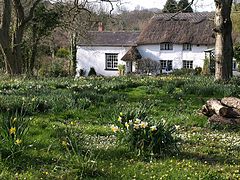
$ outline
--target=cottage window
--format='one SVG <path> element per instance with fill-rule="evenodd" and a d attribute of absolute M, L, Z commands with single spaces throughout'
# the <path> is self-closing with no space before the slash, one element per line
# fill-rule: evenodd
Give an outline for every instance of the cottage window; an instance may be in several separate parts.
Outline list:
<path fill-rule="evenodd" d="M 173 50 L 173 44 L 171 43 L 164 43 L 160 44 L 160 50 Z"/>
<path fill-rule="evenodd" d="M 161 66 L 161 68 L 169 71 L 170 70 L 172 70 L 172 60 L 160 60 Z"/>
<path fill-rule="evenodd" d="M 183 44 L 183 51 L 191 51 L 192 49 L 192 45 L 188 43 L 184 43 L 186 44 Z"/>
<path fill-rule="evenodd" d="M 183 68 L 188 69 L 193 69 L 193 61 L 183 60 Z"/>
<path fill-rule="evenodd" d="M 105 54 L 106 64 L 106 69 L 109 70 L 117 70 L 118 62 L 118 54 L 114 53 L 107 53 Z"/>

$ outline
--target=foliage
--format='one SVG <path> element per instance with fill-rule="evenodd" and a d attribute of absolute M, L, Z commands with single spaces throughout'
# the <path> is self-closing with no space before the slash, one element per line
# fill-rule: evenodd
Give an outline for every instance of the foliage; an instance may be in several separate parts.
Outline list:
<path fill-rule="evenodd" d="M 31 118 L 26 118 L 23 113 L 23 112 L 20 113 L 16 112 L 14 113 L 10 111 L 5 111 L 7 112 L 1 112 L 1 116 L 0 135 L 0 144 L 1 154 L 0 155 L 5 158 L 13 158 L 24 149 L 26 143 L 25 142 L 25 137 L 27 133 L 29 126 L 29 120 L 31 120 Z"/>
<path fill-rule="evenodd" d="M 190 4 L 189 3 L 188 0 L 181 0 L 179 1 L 177 7 L 178 5 L 178 11 L 180 11 L 186 13 L 192 13 L 193 11 L 192 7 L 188 5 Z"/>
<path fill-rule="evenodd" d="M 160 72 L 160 66 L 161 66 L 160 62 L 153 60 L 149 58 L 144 58 L 146 59 L 142 59 L 138 61 L 137 60 L 136 67 L 136 72 L 140 74 L 159 74 Z"/>
<path fill-rule="evenodd" d="M 120 113 L 117 126 L 113 125 L 111 127 L 112 131 L 115 132 L 122 143 L 126 143 L 130 148 L 130 149 L 135 151 L 139 155 L 147 156 L 152 155 L 159 155 L 163 156 L 170 153 L 176 152 L 176 141 L 173 136 L 174 131 L 175 133 L 175 128 L 166 124 L 166 123 L 161 120 L 154 124 L 153 121 L 149 121 L 149 119 L 143 109 L 135 111 L 137 112 L 131 111 L 126 112 L 126 114 Z"/>
<path fill-rule="evenodd" d="M 125 66 L 126 65 L 120 64 L 118 66 L 119 75 L 124 75 L 125 71 Z"/>
<path fill-rule="evenodd" d="M 176 0 L 167 0 L 162 11 L 165 13 L 174 13 L 178 11 L 177 3 Z"/>
<path fill-rule="evenodd" d="M 69 58 L 70 54 L 69 50 L 64 48 L 61 48 L 57 50 L 56 55 L 57 57 L 62 58 Z"/>
<path fill-rule="evenodd" d="M 238 43 L 234 45 L 234 58 L 236 58 L 236 59 L 239 64 L 240 60 L 240 43 Z"/>
<path fill-rule="evenodd" d="M 203 69 L 202 74 L 203 75 L 210 75 L 211 74 L 210 71 L 210 59 L 209 58 L 205 58 L 204 61 Z"/>

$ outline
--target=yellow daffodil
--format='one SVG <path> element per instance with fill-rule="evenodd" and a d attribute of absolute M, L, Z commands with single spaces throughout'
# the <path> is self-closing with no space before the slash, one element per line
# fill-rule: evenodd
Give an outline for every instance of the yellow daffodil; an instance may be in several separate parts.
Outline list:
<path fill-rule="evenodd" d="M 118 131 L 119 131 L 119 127 L 117 126 L 111 125 L 111 129 L 114 133 Z"/>
<path fill-rule="evenodd" d="M 123 114 L 124 113 L 120 112 L 120 116 L 123 116 Z"/>
<path fill-rule="evenodd" d="M 141 128 L 145 129 L 148 125 L 148 123 L 146 122 L 142 122 L 139 124 Z"/>
<path fill-rule="evenodd" d="M 16 128 L 15 127 L 11 127 L 9 130 L 10 135 L 17 133 L 16 132 Z"/>
<path fill-rule="evenodd" d="M 136 117 L 135 123 L 138 124 L 142 121 L 141 120 L 137 118 Z"/>
<path fill-rule="evenodd" d="M 129 129 L 129 125 L 126 121 L 125 123 L 125 127 L 128 129 Z"/>
<path fill-rule="evenodd" d="M 152 131 L 156 131 L 157 129 L 158 128 L 154 125 L 155 126 L 151 126 L 150 129 Z"/>
<path fill-rule="evenodd" d="M 71 125 L 75 125 L 76 123 L 73 121 L 70 122 Z"/>
<path fill-rule="evenodd" d="M 22 141 L 21 139 L 17 139 L 15 142 L 15 144 L 19 145 L 23 142 Z"/>

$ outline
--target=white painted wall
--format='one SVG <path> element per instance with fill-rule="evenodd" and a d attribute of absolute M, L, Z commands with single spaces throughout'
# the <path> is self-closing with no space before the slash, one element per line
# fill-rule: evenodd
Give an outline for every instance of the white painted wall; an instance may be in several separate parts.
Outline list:
<path fill-rule="evenodd" d="M 196 46 L 198 45 L 192 45 L 192 51 L 183 51 L 183 45 L 179 44 L 173 44 L 173 50 L 160 50 L 160 45 L 141 45 L 137 47 L 139 51 L 143 58 L 150 58 L 157 61 L 162 60 L 173 60 L 173 69 L 180 69 L 183 67 L 182 60 L 189 60 L 193 61 L 193 68 L 199 67 L 203 67 L 205 56 L 204 50 L 211 48 L 204 45 Z M 118 64 L 127 64 L 120 59 L 126 54 L 130 47 L 120 47 L 98 46 L 77 46 L 77 72 L 78 74 L 80 69 L 84 69 L 88 73 L 91 66 L 96 70 L 97 74 L 107 76 L 118 76 L 118 71 L 105 70 L 105 53 L 118 53 Z M 133 71 L 135 71 L 135 67 L 133 65 Z"/>
<path fill-rule="evenodd" d="M 126 63 L 120 59 L 127 53 L 127 51 L 131 48 L 129 47 L 118 47 L 100 46 L 78 46 L 77 49 L 77 76 L 80 74 L 78 74 L 80 69 L 84 69 L 86 72 L 87 75 L 91 67 L 95 67 L 94 68 L 98 75 L 111 76 L 116 76 L 118 75 L 118 71 L 105 70 L 106 64 L 105 57 L 105 53 L 118 53 L 118 64 L 124 64 Z"/>
<path fill-rule="evenodd" d="M 172 60 L 173 62 L 173 69 L 181 69 L 183 66 L 182 61 L 185 60 L 189 60 L 193 61 L 193 68 L 199 67 L 203 67 L 205 56 L 204 50 L 208 49 L 210 47 L 203 45 L 198 46 L 196 45 L 192 45 L 192 51 L 183 51 L 183 45 L 179 44 L 174 44 L 173 46 L 173 50 L 160 50 L 160 45 L 142 45 L 137 47 L 139 51 L 143 58 L 151 58 L 151 59 L 159 61 L 160 60 Z"/>

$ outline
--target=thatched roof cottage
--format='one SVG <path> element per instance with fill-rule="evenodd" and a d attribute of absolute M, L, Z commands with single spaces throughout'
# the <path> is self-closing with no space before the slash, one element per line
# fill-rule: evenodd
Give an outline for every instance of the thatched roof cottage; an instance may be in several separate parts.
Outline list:
<path fill-rule="evenodd" d="M 172 69 L 191 68 L 202 67 L 205 57 L 205 53 L 204 51 L 213 47 L 215 42 L 213 30 L 213 23 L 214 13 L 180 13 L 178 14 L 164 13 L 156 15 L 150 20 L 148 25 L 140 32 L 107 32 L 101 31 L 89 33 L 90 37 L 88 42 L 82 42 L 78 44 L 77 59 L 78 57 L 78 70 L 83 69 L 87 70 L 91 67 L 94 67 L 97 73 L 108 76 L 117 75 L 117 68 L 118 64 L 126 64 L 127 72 L 135 72 L 135 61 L 148 58 L 161 63 L 161 67 L 164 71 L 168 65 L 168 70 Z"/>

